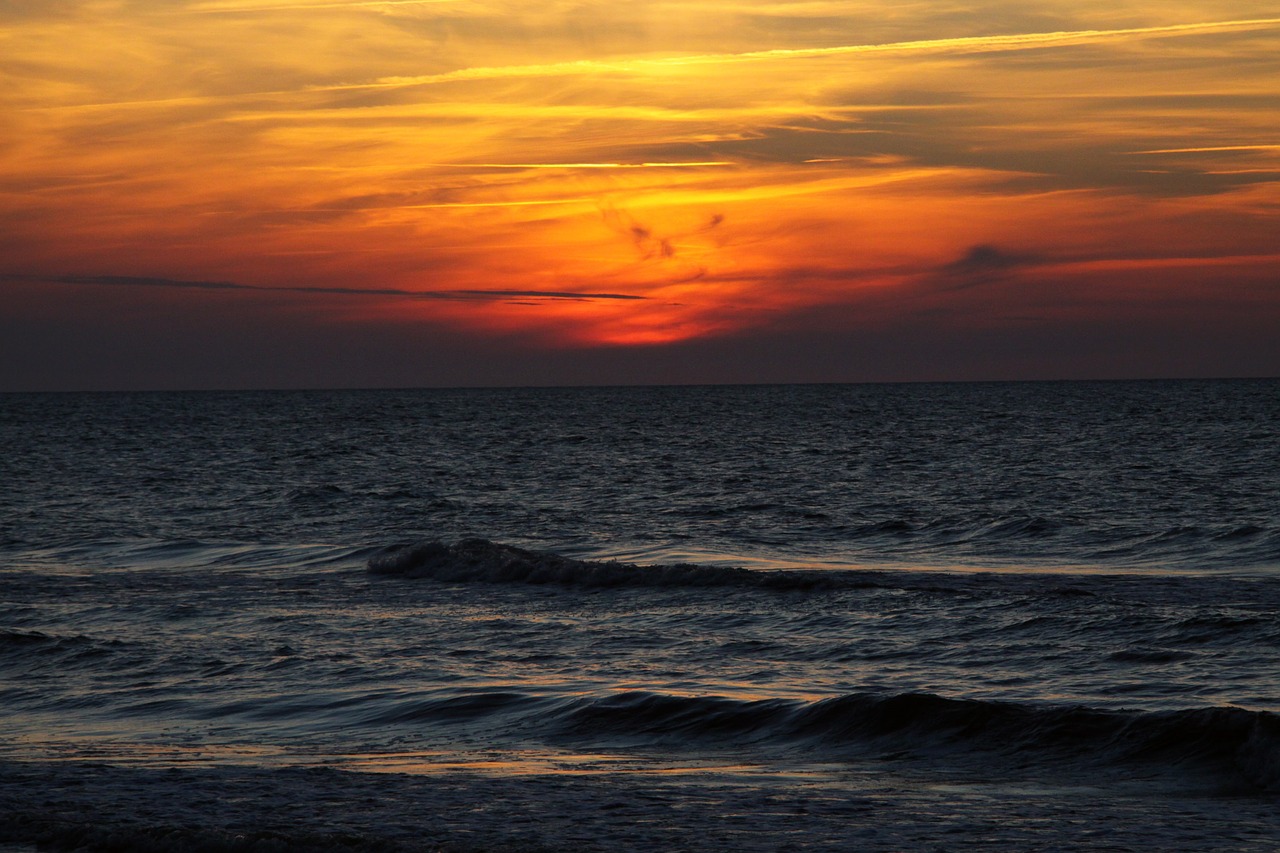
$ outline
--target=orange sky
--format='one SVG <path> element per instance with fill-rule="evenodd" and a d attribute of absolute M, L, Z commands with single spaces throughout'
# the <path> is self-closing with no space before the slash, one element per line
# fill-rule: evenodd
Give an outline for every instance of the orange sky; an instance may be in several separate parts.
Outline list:
<path fill-rule="evenodd" d="M 1278 374 L 1280 364 L 1280 7 L 1256 2 L 1044 2 L 637 2 L 186 0 L 53 0 L 0 6 L 0 389 L 1055 378 Z"/>

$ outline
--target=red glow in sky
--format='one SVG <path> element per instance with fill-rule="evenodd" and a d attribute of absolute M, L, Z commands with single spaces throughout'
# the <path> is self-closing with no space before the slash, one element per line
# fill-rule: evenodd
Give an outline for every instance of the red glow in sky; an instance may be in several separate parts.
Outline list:
<path fill-rule="evenodd" d="M 393 0 L 349 3 L 288 0 L 66 0 L 0 6 L 0 390 L 1240 376 L 1280 374 L 1280 16 L 1263 3 L 1065 3 L 728 2 L 546 3 Z"/>

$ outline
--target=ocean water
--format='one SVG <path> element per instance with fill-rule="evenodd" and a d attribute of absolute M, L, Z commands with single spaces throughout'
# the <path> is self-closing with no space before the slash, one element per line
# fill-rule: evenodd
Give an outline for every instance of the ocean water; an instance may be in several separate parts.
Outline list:
<path fill-rule="evenodd" d="M 1280 380 L 1231 381 L 27 395 L 0 397 L 0 846 L 92 850 L 1280 850 Z"/>

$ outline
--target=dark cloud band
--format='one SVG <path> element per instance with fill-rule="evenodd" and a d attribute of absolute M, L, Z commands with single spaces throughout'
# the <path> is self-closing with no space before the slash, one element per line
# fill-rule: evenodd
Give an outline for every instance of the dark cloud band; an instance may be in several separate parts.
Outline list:
<path fill-rule="evenodd" d="M 8 275 L 3 278 L 47 281 L 65 284 L 107 286 L 153 287 L 171 289 L 214 290 L 248 292 L 278 292 L 359 296 L 374 296 L 437 300 L 472 301 L 519 299 L 560 300 L 644 300 L 649 297 L 631 294 L 501 289 L 460 289 L 437 291 L 420 291 L 396 288 L 359 288 L 304 286 L 256 286 L 227 281 L 192 280 L 152 277 L 107 275 L 39 277 Z"/>

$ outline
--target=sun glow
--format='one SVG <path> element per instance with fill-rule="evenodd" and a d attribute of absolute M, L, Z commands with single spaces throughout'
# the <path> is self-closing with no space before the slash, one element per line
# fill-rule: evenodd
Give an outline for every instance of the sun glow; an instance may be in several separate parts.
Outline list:
<path fill-rule="evenodd" d="M 1049 1 L 969 13 L 851 3 L 575 4 L 574 8 L 424 0 L 369 2 L 140 2 L 123 11 L 73 0 L 47 12 L 0 8 L 0 103 L 10 124 L 0 147 L 0 216 L 5 226 L 1 292 L 32 311 L 43 280 L 50 306 L 67 297 L 71 279 L 117 282 L 108 313 L 160 298 L 162 288 L 118 285 L 126 278 L 176 282 L 165 306 L 214 298 L 181 282 L 233 282 L 217 299 L 246 301 L 242 310 L 354 323 L 403 322 L 537 348 L 638 347 L 812 328 L 857 332 L 868 321 L 891 324 L 1026 322 L 1070 311 L 1103 319 L 1136 277 L 1198 258 L 1216 274 L 1213 301 L 1257 314 L 1256 284 L 1272 268 L 1280 183 L 1280 19 L 1252 1 L 1225 17 L 1213 4 L 1148 4 L 1123 10 Z M 1160 303 L 1159 288 L 1132 290 Z"/>

